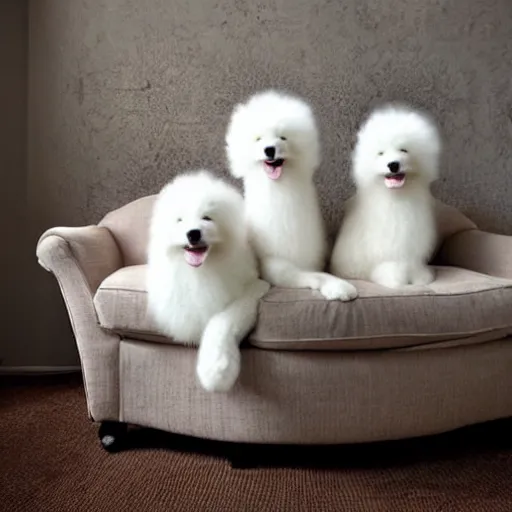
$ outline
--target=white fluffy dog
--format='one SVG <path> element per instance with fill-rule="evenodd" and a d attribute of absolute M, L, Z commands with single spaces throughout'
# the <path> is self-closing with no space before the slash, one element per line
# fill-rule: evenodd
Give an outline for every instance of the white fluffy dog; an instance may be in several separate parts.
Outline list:
<path fill-rule="evenodd" d="M 327 299 L 350 300 L 356 298 L 357 292 L 354 286 L 345 281 L 322 271 L 325 265 L 327 248 L 325 232 L 313 179 L 320 160 L 320 143 L 316 124 L 311 108 L 299 98 L 284 93 L 270 90 L 255 95 L 246 102 L 235 107 L 226 133 L 226 149 L 231 172 L 235 177 L 244 179 L 245 205 L 250 239 L 260 261 L 262 277 L 273 285 L 294 288 L 309 288 L 317 290 Z"/>
<path fill-rule="evenodd" d="M 163 188 L 156 201 L 151 222 L 148 256 L 148 311 L 164 333 L 180 342 L 199 345 L 197 372 L 201 385 L 208 391 L 227 391 L 233 386 L 240 372 L 240 357 L 239 344 L 256 323 L 258 301 L 269 289 L 269 284 L 258 279 L 257 262 L 247 240 L 242 195 L 233 187 L 204 170 L 179 176 Z"/>
<path fill-rule="evenodd" d="M 430 191 L 430 184 L 438 178 L 439 159 L 441 148 L 440 136 L 436 125 L 426 114 L 402 105 L 387 105 L 373 112 L 361 127 L 353 154 L 352 167 L 353 178 L 357 187 L 357 193 L 347 204 L 347 212 L 335 245 L 331 260 L 331 270 L 334 274 L 348 278 L 370 280 L 387 287 L 395 288 L 410 284 L 417 285 L 430 283 L 434 278 L 434 272 L 427 266 L 436 244 L 436 229 L 433 197 Z"/>

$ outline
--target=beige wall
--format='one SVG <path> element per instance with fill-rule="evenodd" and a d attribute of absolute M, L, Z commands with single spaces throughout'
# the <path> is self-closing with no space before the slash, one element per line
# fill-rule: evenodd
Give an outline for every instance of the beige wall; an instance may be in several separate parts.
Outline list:
<path fill-rule="evenodd" d="M 324 163 L 318 180 L 325 217 L 332 233 L 340 221 L 342 201 L 352 192 L 347 175 L 347 165 L 354 132 L 368 106 L 378 100 L 402 99 L 427 108 L 439 119 L 445 136 L 444 179 L 435 187 L 439 197 L 460 207 L 484 227 L 512 234 L 512 98 L 510 67 L 512 60 L 512 11 L 509 0 L 467 0 L 463 2 L 391 0 L 386 2 L 311 0 L 214 1 L 210 0 L 83 0 L 79 1 L 37 0 L 30 1 L 28 175 L 23 174 L 24 84 L 24 46 L 23 1 L 0 2 L 1 19 L 8 32 L 0 31 L 0 37 L 11 42 L 0 47 L 2 62 L 9 62 L 15 71 L 2 76 L 2 100 L 10 111 L 8 126 L 1 126 L 6 189 L 2 230 L 9 249 L 2 256 L 9 271 L 8 313 L 3 319 L 3 361 L 12 365 L 67 365 L 76 363 L 76 354 L 65 310 L 55 280 L 36 265 L 34 251 L 37 238 L 45 229 L 55 225 L 78 225 L 98 221 L 106 211 L 145 194 L 154 192 L 179 170 L 203 166 L 221 170 L 224 164 L 223 136 L 230 109 L 238 99 L 265 86 L 286 87 L 309 98 L 315 106 L 323 133 Z M 23 254 L 20 236 L 10 233 L 12 215 L 23 215 L 25 191 L 28 199 L 27 251 Z"/>

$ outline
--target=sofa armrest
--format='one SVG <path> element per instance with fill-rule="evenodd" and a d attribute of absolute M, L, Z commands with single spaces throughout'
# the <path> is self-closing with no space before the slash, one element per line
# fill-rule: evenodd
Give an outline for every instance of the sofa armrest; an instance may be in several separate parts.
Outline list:
<path fill-rule="evenodd" d="M 102 329 L 99 324 L 92 297 L 102 281 L 109 275 L 120 268 L 122 264 L 121 254 L 109 230 L 99 226 L 88 226 L 75 228 L 53 228 L 44 233 L 38 243 L 36 252 L 41 266 L 52 273 L 58 281 L 76 340 L 83 374 L 89 414 L 95 421 L 119 420 L 119 361 L 120 337 Z"/>
<path fill-rule="evenodd" d="M 51 272 L 55 270 L 51 267 L 61 257 L 73 257 L 83 274 L 93 295 L 103 280 L 122 266 L 122 256 L 112 235 L 107 228 L 92 225 L 83 227 L 58 227 L 47 230 L 40 238 L 37 245 L 37 255 L 41 266 Z M 68 251 L 63 248 L 68 247 Z"/>
<path fill-rule="evenodd" d="M 475 229 L 471 229 L 453 235 L 447 238 L 440 249 L 439 257 L 441 264 L 460 267 L 496 277 L 512 279 L 512 236 L 508 236 L 491 233 Z"/>

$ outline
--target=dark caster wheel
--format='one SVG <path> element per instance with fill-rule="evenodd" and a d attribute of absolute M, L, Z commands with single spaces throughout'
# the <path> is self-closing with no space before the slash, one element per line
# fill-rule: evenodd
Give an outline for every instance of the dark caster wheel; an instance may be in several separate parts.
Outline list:
<path fill-rule="evenodd" d="M 257 454 L 255 448 L 248 447 L 238 448 L 238 447 L 228 451 L 227 456 L 229 462 L 232 469 L 253 469 L 257 467 L 261 461 Z"/>
<path fill-rule="evenodd" d="M 113 421 L 105 421 L 101 423 L 98 434 L 101 444 L 106 451 L 110 453 L 114 453 L 118 452 L 124 448 L 126 444 L 127 432 L 128 428 L 127 424 Z"/>
<path fill-rule="evenodd" d="M 234 457 L 230 457 L 229 460 L 231 468 L 232 469 L 237 469 L 241 470 L 246 469 L 253 469 L 257 467 L 257 464 L 252 460 L 245 458 Z"/>

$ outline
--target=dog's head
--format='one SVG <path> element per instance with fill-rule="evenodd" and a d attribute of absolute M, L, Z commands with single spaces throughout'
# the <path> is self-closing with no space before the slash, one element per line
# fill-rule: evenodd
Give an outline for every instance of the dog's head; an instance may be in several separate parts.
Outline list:
<path fill-rule="evenodd" d="M 388 105 L 373 112 L 363 124 L 358 134 L 355 148 L 353 154 L 353 177 L 359 188 L 377 183 L 391 189 L 401 189 L 410 181 L 421 180 L 428 184 L 437 179 L 441 146 L 440 136 L 437 127 L 430 117 L 424 113 L 402 105 Z"/>
<path fill-rule="evenodd" d="M 319 137 L 313 113 L 309 105 L 299 98 L 280 92 L 271 90 L 254 95 L 245 103 L 238 104 L 233 111 L 226 135 L 226 150 L 231 172 L 235 177 L 244 178 L 251 173 L 266 176 L 271 180 L 279 180 L 284 174 L 303 173 L 312 175 L 319 164 Z"/>
<path fill-rule="evenodd" d="M 151 227 L 151 244 L 159 246 L 167 255 L 184 257 L 185 261 L 193 267 L 199 267 L 209 258 L 213 258 L 237 246 L 244 234 L 243 198 L 235 188 L 220 179 L 216 178 L 207 171 L 198 171 L 179 176 L 163 188 L 156 202 Z"/>

